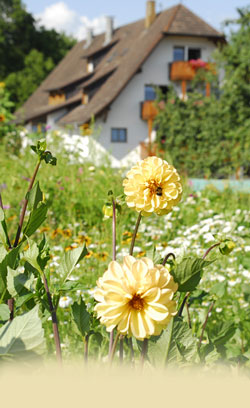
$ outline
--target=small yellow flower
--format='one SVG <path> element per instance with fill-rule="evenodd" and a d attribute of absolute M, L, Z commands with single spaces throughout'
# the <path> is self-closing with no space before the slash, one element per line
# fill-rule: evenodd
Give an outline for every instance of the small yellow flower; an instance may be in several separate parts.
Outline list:
<path fill-rule="evenodd" d="M 109 252 L 103 251 L 105 252 L 101 252 L 93 255 L 98 259 L 99 259 L 103 261 L 107 261 L 105 260 L 107 259 L 109 254 L 107 253 Z"/>
<path fill-rule="evenodd" d="M 146 216 L 147 216 L 154 212 L 159 215 L 163 215 L 169 213 L 172 209 L 181 199 L 182 188 L 179 175 L 174 167 L 158 157 L 152 156 L 138 163 L 127 173 L 126 178 L 123 182 L 127 205 Z"/>
<path fill-rule="evenodd" d="M 72 233 L 70 229 L 66 229 L 62 230 L 62 235 L 65 237 L 71 237 L 72 235 Z"/>
<path fill-rule="evenodd" d="M 87 256 L 86 254 L 85 258 L 90 258 L 94 255 L 93 251 L 89 250 Z"/>
<path fill-rule="evenodd" d="M 48 226 L 46 227 L 41 227 L 39 231 L 40 231 L 40 233 L 46 232 L 50 230 L 50 227 Z"/>
<path fill-rule="evenodd" d="M 0 82 L 0 88 L 4 88 L 5 87 L 5 83 L 4 82 Z"/>
<path fill-rule="evenodd" d="M 90 244 L 92 241 L 90 237 L 86 235 L 80 235 L 73 241 L 79 244 L 84 244 L 85 242 L 86 246 L 90 245 Z"/>
<path fill-rule="evenodd" d="M 53 239 L 57 237 L 55 236 L 62 235 L 63 232 L 61 228 L 57 228 L 51 233 L 51 238 Z"/>
<path fill-rule="evenodd" d="M 4 122 L 5 120 L 5 115 L 4 114 L 0 114 L 0 122 Z"/>
<path fill-rule="evenodd" d="M 163 329 L 167 326 L 171 319 L 176 313 L 176 303 L 173 298 L 178 286 L 174 281 L 167 268 L 161 265 L 154 265 L 152 261 L 148 258 L 144 257 L 138 260 L 129 255 L 124 257 L 122 266 L 116 261 L 110 262 L 108 269 L 100 279 L 96 282 L 98 287 L 94 294 L 94 298 L 99 302 L 95 307 L 98 317 L 110 333 L 116 326 L 118 332 L 124 335 L 131 335 L 140 340 L 147 338 L 153 335 L 159 335 Z"/>

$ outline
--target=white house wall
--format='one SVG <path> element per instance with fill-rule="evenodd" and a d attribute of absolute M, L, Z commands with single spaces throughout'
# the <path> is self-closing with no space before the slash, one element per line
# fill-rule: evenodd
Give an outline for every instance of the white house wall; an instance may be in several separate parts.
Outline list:
<path fill-rule="evenodd" d="M 142 72 L 136 74 L 117 98 L 110 107 L 106 121 L 105 123 L 100 119 L 96 119 L 96 127 L 101 129 L 98 139 L 99 143 L 104 147 L 117 159 L 121 159 L 138 146 L 138 144 L 146 139 L 148 135 L 148 131 L 147 122 L 142 120 L 140 116 L 140 104 L 144 99 L 144 87 L 146 84 L 151 85 L 168 85 L 172 82 L 169 79 L 169 63 L 173 61 L 173 46 L 185 46 L 185 58 L 187 61 L 187 51 L 188 47 L 197 48 L 201 48 L 201 59 L 205 61 L 209 60 L 211 54 L 216 47 L 213 42 L 206 39 L 187 37 L 173 37 L 167 36 L 157 46 L 142 66 Z M 111 128 L 127 128 L 127 143 L 111 142 Z M 176 89 L 180 94 L 180 84 L 176 84 Z"/>
<path fill-rule="evenodd" d="M 64 115 L 68 113 L 68 110 L 66 108 L 62 108 L 64 109 L 57 110 L 54 112 L 50 113 L 47 117 L 47 121 L 46 125 L 52 127 L 50 128 L 55 128 L 56 122 L 60 120 L 60 118 L 64 116 Z"/>

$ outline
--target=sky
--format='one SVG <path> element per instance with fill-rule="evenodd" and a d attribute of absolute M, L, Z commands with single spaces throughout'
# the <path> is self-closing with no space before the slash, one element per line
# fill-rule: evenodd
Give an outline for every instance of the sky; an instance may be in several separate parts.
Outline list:
<path fill-rule="evenodd" d="M 60 32 L 64 32 L 75 37 L 79 40 L 84 39 L 86 32 L 86 27 L 94 29 L 94 34 L 98 34 L 104 31 L 105 27 L 105 16 L 113 16 L 115 27 L 143 18 L 145 14 L 146 4 L 146 0 L 23 0 L 27 10 L 43 25 L 47 28 L 53 28 Z M 221 23 L 226 19 L 231 19 L 237 16 L 236 8 L 243 8 L 250 4 L 250 0 L 161 0 L 156 2 L 156 10 L 157 12 L 175 5 L 180 2 L 206 21 L 219 31 L 223 29 Z"/>

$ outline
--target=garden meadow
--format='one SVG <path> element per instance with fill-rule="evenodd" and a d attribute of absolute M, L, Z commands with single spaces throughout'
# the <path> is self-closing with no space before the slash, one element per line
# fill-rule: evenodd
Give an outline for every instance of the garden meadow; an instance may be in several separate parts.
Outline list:
<path fill-rule="evenodd" d="M 190 182 L 182 176 L 180 181 L 183 192 L 173 199 L 167 214 L 147 214 L 138 221 L 139 209 L 128 205 L 124 192 L 124 183 L 129 169 L 111 169 L 106 158 L 99 167 L 86 159 L 80 163 L 77 154 L 69 161 L 67 151 L 59 150 L 55 140 L 51 139 L 48 145 L 37 141 L 40 135 L 33 136 L 31 142 L 16 155 L 6 140 L 0 147 L 1 167 L 0 190 L 2 199 L 0 268 L 1 272 L 0 337 L 0 359 L 4 361 L 63 360 L 94 361 L 100 364 L 124 364 L 135 367 L 145 365 L 155 367 L 176 366 L 181 367 L 192 366 L 212 368 L 222 365 L 248 372 L 250 365 L 250 315 L 249 311 L 250 289 L 250 210 L 250 194 L 225 189 L 222 193 L 211 185 L 201 192 L 194 191 Z M 157 287 L 158 298 L 150 303 L 151 323 L 144 319 L 145 297 L 137 292 L 129 304 L 136 316 L 142 316 L 143 323 L 137 325 L 131 316 L 125 329 L 112 311 L 106 297 L 113 296 L 115 308 L 119 297 L 114 295 L 114 286 L 105 295 L 105 271 L 116 272 L 131 252 L 141 277 L 144 273 L 145 261 L 150 271 L 166 278 L 166 284 Z M 16 234 L 26 199 L 27 208 L 19 239 Z M 39 169 L 29 194 L 28 192 L 38 160 Z M 159 316 L 163 307 L 168 309 L 168 319 Z M 158 305 L 164 294 L 169 296 L 168 300 Z M 162 198 L 162 190 L 155 190 L 158 197 Z M 157 305 L 152 312 L 152 304 Z"/>

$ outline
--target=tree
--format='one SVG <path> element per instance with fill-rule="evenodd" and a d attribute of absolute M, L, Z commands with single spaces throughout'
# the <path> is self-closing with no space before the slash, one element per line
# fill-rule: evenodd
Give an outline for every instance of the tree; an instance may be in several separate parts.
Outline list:
<path fill-rule="evenodd" d="M 237 31 L 232 31 L 227 45 L 217 51 L 214 56 L 218 70 L 222 68 L 224 72 L 224 78 L 218 94 L 218 90 L 208 98 L 197 92 L 197 77 L 193 84 L 193 93 L 189 94 L 187 101 L 181 101 L 173 90 L 168 94 L 165 107 L 158 115 L 155 122 L 158 128 L 158 140 L 161 146 L 171 157 L 176 167 L 181 169 L 190 176 L 201 177 L 208 176 L 224 177 L 234 174 L 242 168 L 246 174 L 250 175 L 250 161 L 249 157 L 250 145 L 250 70 L 249 66 L 250 56 L 250 7 L 238 10 L 239 19 L 227 23 L 239 26 Z M 205 78 L 211 82 L 211 74 L 210 78 Z M 203 71 L 202 76 L 206 75 Z"/>
<path fill-rule="evenodd" d="M 17 108 L 22 105 L 35 90 L 46 76 L 47 76 L 54 66 L 54 62 L 51 58 L 45 59 L 43 54 L 34 49 L 25 57 L 24 63 L 24 68 L 20 71 L 11 73 L 6 79 L 6 86 L 9 91 L 11 96 L 11 100 L 15 103 L 15 107 Z"/>
<path fill-rule="evenodd" d="M 27 74 L 27 56 L 31 55 L 30 57 L 34 68 L 35 64 L 36 66 L 33 50 L 37 50 L 39 54 L 39 61 L 43 60 L 42 64 L 43 68 L 33 76 L 35 80 L 30 88 L 29 95 L 27 92 L 27 88 L 23 83 L 21 87 L 26 89 L 25 94 L 29 96 L 45 77 L 48 73 L 64 56 L 67 52 L 75 43 L 74 39 L 58 33 L 54 30 L 47 30 L 43 27 L 38 27 L 34 18 L 25 8 L 21 0 L 0 0 L 0 81 L 5 81 L 7 89 L 10 86 L 11 95 L 15 98 L 14 100 L 20 104 L 23 99 L 19 91 L 13 94 L 13 85 L 16 81 L 20 86 L 21 79 L 25 79 L 25 74 Z M 16 73 L 16 77 L 12 75 L 9 79 L 8 76 L 13 73 Z"/>

